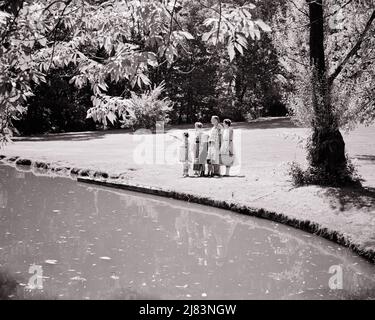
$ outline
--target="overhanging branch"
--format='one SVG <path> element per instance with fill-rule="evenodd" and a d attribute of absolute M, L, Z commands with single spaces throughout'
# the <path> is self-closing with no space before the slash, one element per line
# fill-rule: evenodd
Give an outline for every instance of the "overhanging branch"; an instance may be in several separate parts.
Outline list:
<path fill-rule="evenodd" d="M 365 28 L 361 34 L 357 42 L 349 52 L 344 59 L 338 66 L 333 73 L 329 76 L 328 81 L 328 85 L 332 85 L 333 82 L 337 77 L 345 66 L 348 61 L 353 57 L 360 48 L 363 41 L 365 37 L 370 29 L 372 24 L 375 19 L 375 10 L 374 10 L 371 16 L 366 24 Z"/>

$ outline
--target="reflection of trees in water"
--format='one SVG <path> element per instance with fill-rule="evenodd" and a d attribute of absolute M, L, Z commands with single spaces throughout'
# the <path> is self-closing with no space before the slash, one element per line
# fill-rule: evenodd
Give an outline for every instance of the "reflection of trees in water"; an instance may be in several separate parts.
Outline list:
<path fill-rule="evenodd" d="M 132 225 L 136 228 L 144 228 L 148 234 L 154 232 L 156 227 L 160 228 L 163 235 L 174 240 L 179 248 L 174 250 L 186 250 L 187 254 L 194 258 L 195 264 L 205 268 L 215 265 L 221 267 L 227 262 L 229 244 L 240 219 L 228 219 L 218 216 L 197 214 L 187 209 L 175 208 L 173 213 L 166 213 L 167 205 L 162 201 L 153 202 L 147 198 L 137 197 L 121 198 L 128 208 L 132 208 L 136 214 L 132 216 Z M 271 228 L 265 228 L 265 233 L 270 233 L 264 240 L 272 250 L 276 260 L 280 256 L 284 264 L 280 266 L 275 265 L 275 271 L 265 275 L 261 280 L 257 279 L 253 281 L 254 286 L 264 291 L 285 291 L 285 295 L 291 292 L 299 292 L 308 286 L 305 280 L 312 275 L 308 274 L 309 266 L 307 262 L 313 259 L 311 248 L 312 241 L 292 237 L 288 232 L 279 232 Z M 171 284 L 171 280 L 163 276 L 163 265 L 171 265 L 177 261 L 173 255 L 155 250 L 153 254 L 153 265 L 154 271 L 150 279 L 144 280 L 148 282 L 156 281 L 160 286 L 165 287 Z M 179 266 L 181 272 L 189 272 L 192 262 L 185 258 L 181 261 L 184 265 Z M 250 270 L 242 269 L 236 263 L 234 273 L 247 274 Z M 254 223 L 247 225 L 249 229 L 253 228 L 264 229 L 261 224 Z M 327 268 L 327 286 L 329 276 Z M 333 252 L 332 256 L 337 258 Z M 328 252 L 323 252 L 325 256 Z M 284 282 L 280 286 L 280 281 Z"/>
<path fill-rule="evenodd" d="M 312 236 L 307 236 L 306 241 L 291 235 L 275 232 L 269 241 L 270 245 L 274 250 L 275 254 L 281 257 L 285 264 L 285 269 L 279 272 L 271 273 L 270 277 L 278 282 L 284 284 L 281 286 L 285 299 L 295 294 L 301 294 L 308 291 L 311 293 L 316 292 L 318 299 L 322 293 L 325 297 L 329 288 L 329 278 L 335 274 L 329 274 L 329 267 L 333 265 L 340 265 L 343 273 L 343 290 L 349 292 L 353 295 L 360 295 L 364 288 L 375 288 L 375 279 L 370 279 L 362 276 L 356 266 L 348 257 L 350 253 L 337 252 L 333 247 L 331 250 L 323 249 L 325 245 L 321 246 L 317 245 L 312 242 Z M 332 264 L 325 264 L 323 259 L 323 266 L 317 267 L 321 262 L 320 254 L 324 254 L 325 259 L 330 258 Z M 321 268 L 325 266 L 326 270 Z M 342 248 L 343 252 L 346 249 Z"/>
<path fill-rule="evenodd" d="M 94 198 L 93 196 L 94 200 L 93 203 L 95 210 L 94 216 L 99 216 L 99 212 L 98 197 L 98 191 L 99 193 L 98 189 L 93 189 L 92 192 L 93 190 L 93 194 Z"/>
<path fill-rule="evenodd" d="M 152 263 L 152 272 L 145 274 L 141 281 L 163 289 L 167 293 L 174 294 L 176 285 L 191 281 L 192 269 L 198 266 L 206 269 L 212 266 L 217 266 L 224 262 L 228 253 L 228 247 L 236 225 L 238 221 L 231 219 L 225 219 L 217 215 L 203 215 L 199 212 L 192 211 L 181 206 L 170 204 L 166 201 L 153 201 L 153 199 L 136 196 L 127 197 L 122 195 L 120 201 L 123 207 L 132 212 L 128 214 L 127 222 L 129 229 L 137 230 L 137 238 L 145 236 L 148 240 L 152 253 L 149 258 Z M 137 265 L 138 257 L 134 256 L 131 261 Z M 201 281 L 207 280 L 207 274 L 203 273 Z"/>
<path fill-rule="evenodd" d="M 216 255 L 217 259 L 221 259 L 222 262 L 227 256 L 229 243 L 233 235 L 235 229 L 237 225 L 237 221 L 233 219 L 220 219 L 215 222 L 211 227 L 212 232 L 216 240 Z"/>
<path fill-rule="evenodd" d="M 286 235 L 275 232 L 268 237 L 269 246 L 273 249 L 275 255 L 279 257 L 286 268 L 280 272 L 271 273 L 270 277 L 278 281 L 284 281 L 290 284 L 286 286 L 288 293 L 290 290 L 298 292 L 304 287 L 304 265 L 309 256 L 310 251 L 305 249 L 309 247 L 304 244 L 294 240 Z"/>
<path fill-rule="evenodd" d="M 200 215 L 196 215 L 192 212 L 187 210 L 181 210 L 175 221 L 176 234 L 175 239 L 178 242 L 186 241 L 188 254 L 194 256 L 199 265 L 207 266 L 209 260 L 216 260 L 216 265 L 222 265 L 227 257 L 229 243 L 233 235 L 234 230 L 237 224 L 236 220 L 226 219 L 215 216 L 211 216 L 207 219 Z"/>
<path fill-rule="evenodd" d="M 69 180 L 60 178 L 50 179 L 43 177 L 36 177 L 30 174 L 26 174 L 26 179 L 12 179 L 9 187 L 11 191 L 8 203 L 11 209 L 6 212 L 9 216 L 7 225 L 11 227 L 11 242 L 3 249 L 9 254 L 7 261 L 11 262 L 27 274 L 29 263 L 43 264 L 45 259 L 56 259 L 59 263 L 50 270 L 50 266 L 46 266 L 46 272 L 51 272 L 55 279 L 47 281 L 49 292 L 60 292 L 66 288 L 66 283 L 71 276 L 67 270 L 76 268 L 77 262 L 72 259 L 77 258 L 82 265 L 82 269 L 87 270 L 85 264 L 89 256 L 89 242 L 87 237 L 82 237 L 81 229 L 88 227 L 90 221 L 86 213 L 90 207 L 95 207 L 95 197 L 88 201 L 87 193 L 84 188 L 80 188 L 74 184 L 74 193 L 68 199 L 70 183 L 65 183 Z M 83 220 L 76 215 L 77 211 L 82 212 Z M 82 228 L 75 228 L 76 224 L 81 224 Z M 73 282 L 72 286 L 77 286 L 79 283 Z M 23 263 L 23 257 L 28 258 Z M 57 274 L 58 270 L 62 273 Z"/>
<path fill-rule="evenodd" d="M 25 283 L 27 279 L 21 279 L 19 275 L 15 275 L 11 272 L 3 268 L 0 268 L 0 300 L 38 300 L 49 299 L 47 300 L 55 299 L 56 297 L 43 291 L 39 290 L 26 290 L 23 284 L 21 287 L 21 283 Z"/>
<path fill-rule="evenodd" d="M 7 271 L 1 268 L 0 271 L 0 300 L 8 300 L 13 298 L 11 297 L 15 297 L 17 293 L 18 283 L 14 277 Z"/>
<path fill-rule="evenodd" d="M 174 239 L 177 245 L 186 244 L 188 255 L 195 255 L 197 260 L 206 265 L 208 257 L 216 259 L 225 259 L 227 252 L 229 242 L 233 234 L 237 221 L 233 219 L 226 219 L 217 215 L 210 215 L 206 218 L 201 214 L 195 214 L 194 210 L 187 209 L 182 206 L 172 206 L 167 201 L 157 200 L 140 196 L 129 196 L 119 193 L 120 202 L 125 209 L 130 210 L 136 214 L 130 214 L 128 223 L 136 228 L 140 227 L 147 230 L 147 233 L 155 231 L 155 228 L 163 232 L 164 236 L 169 239 Z M 149 219 L 150 223 L 145 222 Z"/>
<path fill-rule="evenodd" d="M 244 219 L 216 214 L 206 213 L 170 202 L 103 189 L 67 183 L 64 178 L 49 179 L 41 177 L 36 178 L 26 173 L 26 179 L 13 179 L 11 186 L 0 185 L 0 207 L 5 198 L 7 208 L 4 212 L 5 218 L 10 221 L 9 226 L 18 234 L 3 246 L 10 256 L 30 256 L 37 262 L 50 258 L 59 260 L 63 266 L 55 266 L 55 278 L 51 283 L 51 290 L 68 294 L 76 289 L 76 296 L 88 294 L 92 297 L 104 297 L 127 290 L 128 282 L 120 281 L 134 275 L 134 286 L 139 287 L 144 282 L 172 295 L 177 292 L 175 286 L 190 282 L 192 277 L 207 285 L 223 282 L 229 283 L 229 279 L 218 279 L 217 276 L 227 275 L 228 269 L 232 268 L 230 274 L 244 283 L 251 289 L 275 291 L 288 293 L 301 291 L 305 286 L 302 282 L 310 276 L 306 271 L 309 266 L 307 261 L 317 258 L 311 254 L 311 248 L 316 256 L 332 254 L 332 259 L 344 265 L 344 285 L 354 292 L 360 287 L 367 286 L 365 278 L 356 274 L 345 259 L 345 255 L 328 251 L 314 241 L 297 236 L 293 237 L 295 231 L 281 232 L 257 222 L 241 223 Z M 66 292 L 66 284 L 62 282 L 74 275 L 67 273 L 67 269 L 78 269 L 82 271 L 80 277 L 92 280 L 98 284 L 98 276 L 110 279 L 112 270 L 107 264 L 100 269 L 92 268 L 91 252 L 95 250 L 96 258 L 105 250 L 104 254 L 113 257 L 117 264 L 115 271 L 120 278 L 118 282 L 108 282 L 108 288 L 93 287 L 80 280 L 72 281 L 71 288 Z M 271 257 L 267 258 L 261 257 L 252 265 L 246 259 L 246 250 L 255 250 L 251 242 L 246 246 L 237 246 L 244 238 L 262 241 L 262 247 Z M 17 218 L 8 208 L 25 208 L 26 213 Z M 258 277 L 262 263 L 269 263 L 264 272 L 272 271 L 263 276 Z M 238 261 L 227 269 L 228 259 L 233 259 L 236 254 Z M 133 270 L 145 270 L 144 274 L 137 276 Z M 280 266 L 276 265 L 277 258 L 282 259 L 284 264 Z M 22 239 L 32 239 L 33 243 L 18 242 Z M 55 208 L 63 210 L 62 214 L 51 212 Z M 240 233 L 241 239 L 232 239 L 236 233 Z M 346 273 L 353 278 L 345 283 Z M 124 248 L 124 253 L 110 250 Z M 41 234 L 35 233 L 40 224 Z M 226 294 L 225 289 L 221 288 L 220 294 Z M 209 273 L 215 273 L 215 277 L 210 278 Z M 127 231 L 132 231 L 132 235 L 126 236 Z M 124 229 L 116 233 L 117 228 Z M 69 194 L 70 188 L 75 193 Z M 29 228 L 22 230 L 23 225 Z M 329 276 L 327 267 L 327 282 Z M 72 258 L 80 259 L 75 262 Z"/>
<path fill-rule="evenodd" d="M 6 209 L 5 208 L 7 207 L 8 197 L 8 193 L 4 186 L 0 183 L 0 208 Z"/>
<path fill-rule="evenodd" d="M 278 272 L 273 272 L 269 275 L 271 279 L 277 280 L 273 282 L 280 284 L 280 291 L 284 293 L 283 297 L 287 298 L 292 295 L 313 289 L 321 289 L 323 286 L 328 287 L 328 266 L 327 269 L 327 274 L 321 272 L 314 275 L 316 264 L 310 264 L 314 259 L 317 264 L 320 263 L 313 258 L 318 254 L 310 244 L 308 240 L 304 241 L 290 235 L 275 230 L 275 232 L 270 236 L 269 243 L 273 250 L 275 255 L 279 257 L 284 266 L 284 269 Z"/>
<path fill-rule="evenodd" d="M 139 214 L 142 218 L 149 218 L 154 222 L 158 222 L 159 213 L 158 211 L 150 200 L 140 197 L 128 196 L 124 196 L 126 197 L 120 197 L 120 201 L 121 203 L 125 203 L 127 208 L 133 209 L 133 213 L 135 213 L 139 218 Z"/>

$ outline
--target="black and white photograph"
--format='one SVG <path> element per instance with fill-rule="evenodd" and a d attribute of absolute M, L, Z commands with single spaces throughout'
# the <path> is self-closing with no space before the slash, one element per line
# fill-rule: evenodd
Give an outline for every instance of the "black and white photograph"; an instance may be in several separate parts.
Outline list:
<path fill-rule="evenodd" d="M 263 300 L 375 300 L 375 0 L 0 0 L 0 300 L 118 300 L 137 303 L 129 306 L 136 319 L 173 318 L 236 317 L 244 301 Z"/>

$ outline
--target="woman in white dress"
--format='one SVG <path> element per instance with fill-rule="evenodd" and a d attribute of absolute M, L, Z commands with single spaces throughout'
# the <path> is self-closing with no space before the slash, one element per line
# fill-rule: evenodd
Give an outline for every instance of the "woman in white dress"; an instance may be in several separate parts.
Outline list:
<path fill-rule="evenodd" d="M 223 122 L 224 127 L 222 135 L 222 142 L 220 150 L 220 154 L 221 164 L 225 166 L 226 167 L 226 171 L 225 176 L 229 176 L 230 169 L 233 164 L 234 160 L 233 143 L 233 130 L 231 127 L 231 120 L 226 118 Z"/>
<path fill-rule="evenodd" d="M 209 133 L 208 144 L 207 165 L 208 163 L 208 176 L 220 176 L 220 153 L 221 141 L 222 127 L 218 116 L 212 116 L 211 121 L 213 126 Z"/>
<path fill-rule="evenodd" d="M 208 137 L 203 131 L 203 124 L 200 122 L 196 122 L 195 125 L 195 134 L 194 139 L 192 142 L 192 152 L 194 161 L 193 164 L 193 168 L 195 176 L 204 176 L 205 171 L 205 167 L 207 156 L 207 143 Z"/>

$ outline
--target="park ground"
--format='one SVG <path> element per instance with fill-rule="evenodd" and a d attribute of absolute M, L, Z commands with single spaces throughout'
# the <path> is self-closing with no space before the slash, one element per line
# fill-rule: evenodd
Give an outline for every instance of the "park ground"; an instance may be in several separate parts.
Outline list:
<path fill-rule="evenodd" d="M 296 128 L 288 118 L 259 119 L 249 123 L 238 123 L 233 126 L 241 136 L 241 169 L 235 176 L 223 178 L 183 178 L 181 164 L 177 163 L 171 164 L 141 164 L 134 160 L 135 151 L 147 135 L 135 135 L 129 131 L 123 130 L 58 134 L 29 137 L 16 137 L 13 143 L 0 150 L 0 154 L 10 157 L 14 156 L 49 163 L 55 167 L 82 168 L 105 172 L 115 176 L 121 176 L 115 181 L 125 184 L 137 184 L 160 188 L 199 197 L 203 197 L 276 213 L 286 217 L 288 221 L 297 221 L 316 225 L 327 234 L 337 234 L 344 237 L 343 243 L 352 247 L 358 252 L 375 260 L 375 127 L 360 127 L 348 133 L 343 132 L 348 154 L 357 167 L 363 179 L 364 189 L 334 188 L 311 186 L 297 188 L 293 186 L 287 173 L 289 162 L 297 161 L 303 164 L 305 160 L 305 151 L 301 146 L 300 141 L 308 136 L 309 132 L 306 128 Z M 188 126 L 167 128 L 174 131 L 174 135 L 180 135 Z M 151 135 L 151 140 L 147 138 L 151 148 L 153 139 L 158 139 L 156 135 Z"/>

